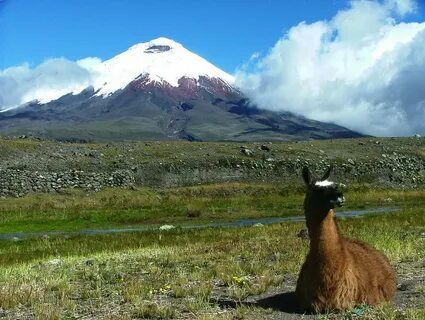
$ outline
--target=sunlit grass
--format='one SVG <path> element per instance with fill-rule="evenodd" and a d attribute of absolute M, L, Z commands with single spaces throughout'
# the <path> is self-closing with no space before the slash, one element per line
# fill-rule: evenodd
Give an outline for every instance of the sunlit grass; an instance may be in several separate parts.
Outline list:
<path fill-rule="evenodd" d="M 224 295 L 237 301 L 252 295 L 260 294 L 284 282 L 285 277 L 296 275 L 307 251 L 308 242 L 295 236 L 302 227 L 303 223 L 288 223 L 259 228 L 188 230 L 82 237 L 66 239 L 58 237 L 47 240 L 1 241 L 0 282 L 0 308 L 8 310 L 24 306 L 43 317 L 48 312 L 53 318 L 76 312 L 76 305 L 85 306 L 95 313 L 104 309 L 106 303 L 112 306 L 125 304 L 128 318 L 142 315 L 160 318 L 183 317 L 187 311 L 201 317 L 218 312 L 208 301 L 214 295 Z M 418 227 L 425 227 L 425 216 L 421 209 L 411 209 L 385 216 L 373 216 L 341 221 L 341 228 L 344 234 L 365 240 L 386 253 L 393 264 L 406 261 L 419 261 L 425 257 L 425 239 L 418 236 Z M 383 319 L 383 315 L 398 315 L 393 309 L 384 309 L 370 314 L 370 319 Z M 247 317 L 258 315 L 258 309 L 243 308 L 238 311 L 228 311 L 232 314 L 243 313 Z M 411 319 L 422 311 L 413 309 L 403 312 Z"/>
<path fill-rule="evenodd" d="M 302 208 L 304 187 L 299 183 L 291 187 L 271 184 L 247 183 L 229 183 L 181 188 L 163 189 L 141 188 L 133 190 L 127 189 L 107 189 L 97 193 L 86 193 L 80 190 L 69 190 L 61 194 L 33 194 L 20 198 L 7 198 L 0 201 L 0 231 L 5 233 L 55 230 L 68 231 L 95 228 L 109 228 L 144 224 L 175 223 L 183 224 L 193 222 L 195 218 L 198 223 L 248 218 L 279 217 L 302 215 Z M 425 191 L 419 190 L 397 191 L 371 188 L 366 185 L 353 185 L 346 190 L 347 205 L 344 210 L 360 209 L 373 207 L 416 206 L 425 202 Z"/>
<path fill-rule="evenodd" d="M 296 236 L 304 226 L 302 222 L 230 229 L 217 229 L 154 231 L 136 233 L 67 237 L 61 236 L 14 241 L 0 240 L 0 309 L 15 315 L 22 311 L 40 319 L 57 319 L 78 317 L 90 314 L 102 319 L 127 319 L 144 317 L 161 319 L 174 318 L 218 319 L 258 319 L 275 311 L 241 305 L 235 309 L 220 310 L 214 299 L 224 297 L 238 302 L 248 297 L 268 292 L 271 288 L 285 284 L 288 279 L 295 279 L 308 248 L 308 241 Z M 302 186 L 292 189 L 274 185 L 236 183 L 225 185 L 213 185 L 174 189 L 105 190 L 88 196 L 82 192 L 72 192 L 61 195 L 31 195 L 21 199 L 6 199 L 1 202 L 1 224 L 4 229 L 21 228 L 28 231 L 38 223 L 40 230 L 47 227 L 65 228 L 82 226 L 72 222 L 86 217 L 87 226 L 101 226 L 133 222 L 179 221 L 189 223 L 218 219 L 283 215 L 287 212 L 301 212 L 303 193 Z M 373 215 L 338 221 L 344 235 L 364 240 L 386 253 L 393 265 L 417 263 L 425 258 L 425 238 L 421 235 L 425 230 L 425 190 L 400 191 L 378 190 L 353 186 L 345 193 L 351 208 L 382 206 L 399 206 L 401 211 L 384 215 Z M 420 319 L 424 312 L 420 305 L 399 310 L 391 306 L 368 310 L 364 319 Z M 349 314 L 321 315 L 322 319 L 351 319 Z M 149 208 L 152 217 L 137 215 L 138 207 Z M 188 210 L 199 210 L 200 217 L 188 217 Z M 114 219 L 113 212 L 128 214 Z M 180 213 L 170 218 L 171 209 Z M 50 202 L 48 209 L 40 201 Z M 417 268 L 409 272 L 423 272 Z M 424 288 L 418 286 L 419 293 Z"/>

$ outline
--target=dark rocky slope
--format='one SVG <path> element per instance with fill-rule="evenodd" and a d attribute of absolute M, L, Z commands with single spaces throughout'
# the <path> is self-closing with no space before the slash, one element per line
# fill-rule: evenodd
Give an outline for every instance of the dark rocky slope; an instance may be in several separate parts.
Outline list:
<path fill-rule="evenodd" d="M 188 78 L 180 78 L 178 87 L 152 81 L 145 74 L 128 84 L 126 88 L 118 91 L 106 97 L 98 96 L 91 87 L 76 95 L 69 94 L 47 104 L 30 103 L 24 106 L 0 114 L 0 132 L 7 135 L 24 135 L 70 141 L 74 140 L 97 141 L 149 140 L 242 141 L 275 141 L 361 137 L 362 135 L 337 125 L 314 121 L 289 113 L 280 113 L 263 110 L 251 105 L 243 94 L 218 78 L 201 77 L 197 80 Z"/>
<path fill-rule="evenodd" d="M 307 164 L 317 172 L 322 172 L 327 165 L 334 163 L 337 181 L 369 183 L 374 186 L 405 188 L 423 187 L 425 180 L 425 138 L 376 139 L 364 138 L 359 139 L 330 140 L 298 143 L 255 143 L 243 145 L 239 143 L 171 142 L 150 142 L 91 144 L 63 143 L 26 139 L 8 140 L 0 139 L 0 196 L 20 196 L 32 192 L 59 192 L 68 188 L 79 188 L 95 191 L 105 187 L 125 186 L 123 187 L 144 186 L 166 187 L 230 181 L 285 182 L 299 182 L 299 173 L 302 167 Z"/>

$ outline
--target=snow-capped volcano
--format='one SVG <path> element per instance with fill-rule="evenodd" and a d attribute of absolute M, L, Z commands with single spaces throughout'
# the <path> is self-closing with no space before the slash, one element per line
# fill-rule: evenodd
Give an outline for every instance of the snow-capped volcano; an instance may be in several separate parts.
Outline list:
<path fill-rule="evenodd" d="M 37 78 L 41 80 L 29 87 L 18 104 L 0 106 L 0 112 L 15 108 L 29 102 L 48 103 L 68 94 L 76 95 L 90 87 L 94 89 L 94 95 L 105 97 L 128 86 L 131 82 L 142 79 L 145 86 L 153 84 L 175 88 L 179 86 L 179 81 L 184 78 L 194 80 L 198 86 L 200 78 L 215 80 L 220 80 L 220 85 L 225 85 L 231 89 L 234 81 L 234 77 L 215 66 L 206 60 L 185 48 L 178 42 L 162 37 L 147 42 L 134 45 L 127 50 L 107 60 L 103 61 L 97 58 L 87 58 L 74 62 L 61 58 L 54 61 L 61 64 L 61 68 L 51 67 L 46 74 L 37 70 Z M 80 75 L 75 79 L 70 79 L 69 74 L 74 67 L 73 74 Z M 47 80 L 51 74 L 55 74 L 58 81 Z M 47 69 L 47 66 L 43 65 L 37 69 Z"/>
<path fill-rule="evenodd" d="M 202 76 L 210 78 L 218 78 L 226 82 L 230 85 L 233 83 L 234 79 L 231 75 L 221 70 L 206 60 L 191 52 L 175 41 L 165 38 L 159 38 L 148 42 L 137 44 L 131 47 L 126 51 L 104 62 L 98 69 L 99 75 L 95 81 L 93 86 L 98 95 L 106 95 L 126 87 L 129 83 L 137 78 L 147 75 L 150 82 L 166 83 L 173 87 L 177 87 L 181 78 L 189 78 L 197 80 Z"/>
<path fill-rule="evenodd" d="M 47 68 L 59 81 L 41 81 L 30 87 L 29 92 L 20 106 L 0 112 L 0 133 L 8 135 L 29 135 L 69 141 L 110 140 L 159 140 L 178 139 L 207 141 L 212 140 L 231 140 L 246 141 L 349 137 L 355 137 L 360 135 L 338 126 L 309 120 L 289 113 L 280 113 L 263 110 L 251 105 L 243 92 L 233 86 L 234 80 L 232 76 L 216 67 L 201 57 L 191 52 L 175 41 L 163 37 L 133 46 L 126 51 L 106 61 L 101 61 L 96 58 L 87 58 L 74 63 L 63 60 L 55 61 L 53 65 L 40 67 L 40 72 Z M 67 73 L 60 73 L 57 63 L 75 71 L 81 76 L 75 82 L 67 77 Z"/>

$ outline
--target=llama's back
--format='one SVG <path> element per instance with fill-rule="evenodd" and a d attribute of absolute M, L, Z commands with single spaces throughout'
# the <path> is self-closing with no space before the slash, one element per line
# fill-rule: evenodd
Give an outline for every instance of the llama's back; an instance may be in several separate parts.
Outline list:
<path fill-rule="evenodd" d="M 358 283 L 358 293 L 357 302 L 372 305 L 377 305 L 384 302 L 389 301 L 393 298 L 396 290 L 396 274 L 385 255 L 371 246 L 361 241 L 347 238 L 344 238 L 344 243 L 350 260 L 353 265 Z"/>
<path fill-rule="evenodd" d="M 318 312 L 335 309 L 340 310 L 347 309 L 361 304 L 378 305 L 391 300 L 396 292 L 396 275 L 387 258 L 379 251 L 361 241 L 345 238 L 341 238 L 342 251 L 338 254 L 332 256 L 328 256 L 325 263 L 309 253 L 306 260 L 301 269 L 297 284 L 296 291 L 301 307 Z"/>

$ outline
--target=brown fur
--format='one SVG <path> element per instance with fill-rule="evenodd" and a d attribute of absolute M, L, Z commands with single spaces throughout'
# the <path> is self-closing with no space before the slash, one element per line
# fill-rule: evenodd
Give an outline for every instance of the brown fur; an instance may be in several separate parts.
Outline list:
<path fill-rule="evenodd" d="M 346 238 L 341 235 L 332 209 L 322 205 L 318 206 L 317 201 L 311 201 L 316 198 L 310 194 L 313 192 L 310 187 L 304 203 L 306 220 L 310 238 L 310 249 L 299 275 L 296 291 L 297 296 L 302 307 L 306 310 L 317 312 L 348 309 L 360 304 L 377 305 L 392 299 L 396 289 L 396 274 L 384 255 L 364 242 Z"/>

